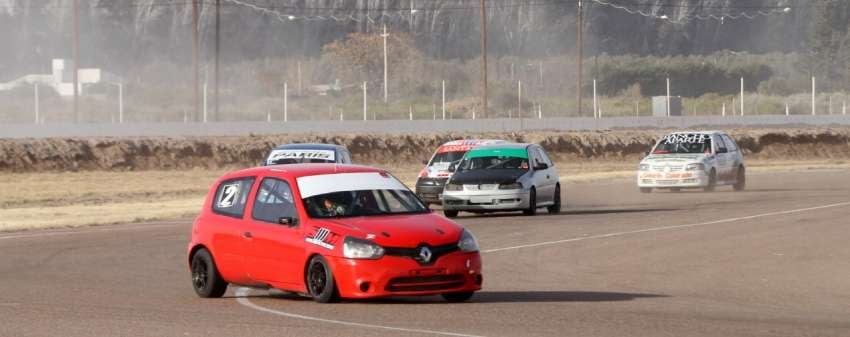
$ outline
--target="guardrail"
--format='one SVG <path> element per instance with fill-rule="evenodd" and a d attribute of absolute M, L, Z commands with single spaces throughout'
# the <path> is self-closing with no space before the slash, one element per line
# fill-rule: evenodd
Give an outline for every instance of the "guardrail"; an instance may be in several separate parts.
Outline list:
<path fill-rule="evenodd" d="M 850 126 L 850 116 L 844 115 L 759 115 L 755 116 L 733 116 L 641 117 L 513 119 L 443 120 L 381 120 L 359 121 L 308 121 L 268 122 L 152 123 L 90 124 L 57 123 L 53 124 L 0 124 L 0 138 L 94 137 L 190 136 L 235 136 L 255 134 L 316 133 L 387 133 L 391 134 L 445 132 L 507 132 L 527 130 L 599 130 L 623 128 L 657 128 L 661 129 L 678 128 L 787 127 L 821 127 L 830 126 L 843 127 Z"/>

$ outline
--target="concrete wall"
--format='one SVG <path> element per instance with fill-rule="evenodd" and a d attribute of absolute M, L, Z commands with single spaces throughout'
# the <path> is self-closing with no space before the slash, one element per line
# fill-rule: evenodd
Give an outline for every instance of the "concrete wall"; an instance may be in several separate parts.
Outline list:
<path fill-rule="evenodd" d="M 260 122 L 184 123 L 85 124 L 10 124 L 0 125 L 0 138 L 92 137 L 183 136 L 273 134 L 326 132 L 336 133 L 387 133 L 394 134 L 450 131 L 497 132 L 528 130 L 599 130 L 623 128 L 674 128 L 720 129 L 738 127 L 806 127 L 819 126 L 850 127 L 850 116 L 842 115 L 813 116 L 809 115 L 763 115 L 759 116 L 654 117 L 580 118 L 455 120 L 413 120 L 345 121 L 322 121 Z"/>

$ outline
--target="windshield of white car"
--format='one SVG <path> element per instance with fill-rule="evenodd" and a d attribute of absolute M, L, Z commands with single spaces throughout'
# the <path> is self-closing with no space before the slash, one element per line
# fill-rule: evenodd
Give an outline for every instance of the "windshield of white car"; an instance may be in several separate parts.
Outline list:
<path fill-rule="evenodd" d="M 455 163 L 461 160 L 466 152 L 464 151 L 454 151 L 450 152 L 446 152 L 436 153 L 428 166 L 433 166 L 441 164 L 447 165 L 448 164 Z"/>
<path fill-rule="evenodd" d="M 711 138 L 709 135 L 701 134 L 673 134 L 667 136 L 659 142 L 651 154 L 661 155 L 666 154 L 711 154 Z"/>
<path fill-rule="evenodd" d="M 486 170 L 507 169 L 528 171 L 529 167 L 527 158 L 508 156 L 480 156 L 482 157 L 466 158 L 458 165 L 457 172 L 479 170 Z"/>
<path fill-rule="evenodd" d="M 372 190 L 345 191 L 322 194 L 303 199 L 308 215 L 312 218 L 331 218 L 386 215 L 420 213 L 425 213 L 429 211 L 410 190 L 386 189 Z"/>

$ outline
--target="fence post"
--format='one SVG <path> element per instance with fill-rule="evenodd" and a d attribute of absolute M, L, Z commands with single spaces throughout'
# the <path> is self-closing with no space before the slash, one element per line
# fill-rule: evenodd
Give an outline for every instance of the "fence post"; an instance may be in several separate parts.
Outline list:
<path fill-rule="evenodd" d="M 119 95 L 119 124 L 122 124 L 123 122 L 124 107 L 123 102 L 123 85 L 122 83 L 118 83 Z"/>
<path fill-rule="evenodd" d="M 744 77 L 741 77 L 740 82 L 740 115 L 743 116 L 744 116 Z"/>
<path fill-rule="evenodd" d="M 812 83 L 811 104 L 811 111 L 813 116 L 816 115 L 816 77 L 812 76 Z"/>
<path fill-rule="evenodd" d="M 203 118 L 203 123 L 207 123 L 207 88 L 208 84 L 205 82 L 203 86 L 203 115 L 202 120 Z"/>
<path fill-rule="evenodd" d="M 367 82 L 364 81 L 363 84 L 363 120 L 366 121 L 367 119 Z"/>
<path fill-rule="evenodd" d="M 442 119 L 445 120 L 446 118 L 446 114 L 445 95 L 445 80 L 442 80 Z"/>
<path fill-rule="evenodd" d="M 284 123 L 288 122 L 288 84 L 286 81 L 284 84 L 283 101 L 284 99 L 284 120 L 283 118 Z"/>
<path fill-rule="evenodd" d="M 518 118 L 522 119 L 522 109 L 521 111 L 522 103 L 522 82 L 520 81 L 518 81 L 518 106 L 517 104 L 518 112 Z"/>
<path fill-rule="evenodd" d="M 39 96 L 38 83 L 34 83 L 34 106 L 35 120 L 35 124 L 39 124 L 40 117 Z"/>
<path fill-rule="evenodd" d="M 598 107 L 597 92 L 597 81 L 594 77 L 593 82 L 593 104 L 594 118 L 600 118 L 599 114 L 600 115 Z"/>
<path fill-rule="evenodd" d="M 670 104 L 671 94 L 670 83 L 670 79 L 668 76 L 666 79 L 666 111 L 667 117 L 671 117 Z"/>

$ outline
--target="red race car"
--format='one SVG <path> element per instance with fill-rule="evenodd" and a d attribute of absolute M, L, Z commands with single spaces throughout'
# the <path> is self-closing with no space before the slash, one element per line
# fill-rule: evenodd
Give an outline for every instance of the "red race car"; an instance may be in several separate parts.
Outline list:
<path fill-rule="evenodd" d="M 248 169 L 231 173 L 220 178 L 211 188 L 200 214 L 194 222 L 188 256 L 194 290 L 201 297 L 221 297 L 229 284 L 274 288 L 311 295 L 318 302 L 330 302 L 343 298 L 357 299 L 404 295 L 442 295 L 447 301 L 465 301 L 481 288 L 483 279 L 477 240 L 464 227 L 430 211 L 407 187 L 386 171 L 362 166 L 329 164 L 295 164 Z"/>

